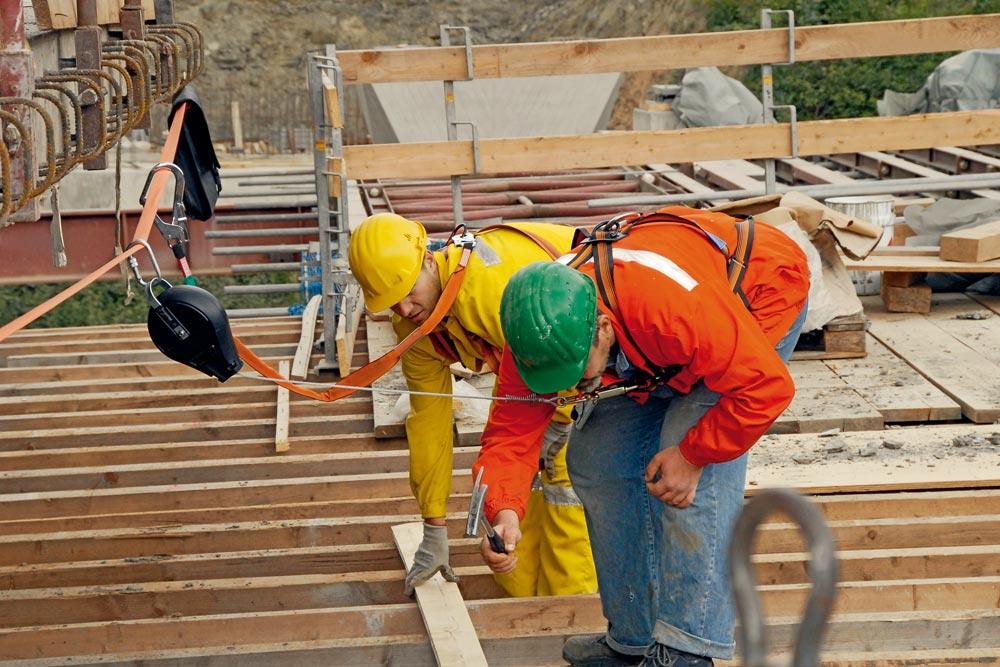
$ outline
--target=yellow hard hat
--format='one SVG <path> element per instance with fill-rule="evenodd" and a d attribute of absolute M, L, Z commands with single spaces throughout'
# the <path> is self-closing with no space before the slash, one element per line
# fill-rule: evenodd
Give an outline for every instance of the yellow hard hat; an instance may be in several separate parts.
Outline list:
<path fill-rule="evenodd" d="M 379 213 L 366 218 L 350 235 L 348 258 L 351 271 L 362 287 L 367 309 L 373 313 L 388 309 L 403 300 L 416 284 L 426 250 L 426 231 L 421 224 L 392 213 Z"/>

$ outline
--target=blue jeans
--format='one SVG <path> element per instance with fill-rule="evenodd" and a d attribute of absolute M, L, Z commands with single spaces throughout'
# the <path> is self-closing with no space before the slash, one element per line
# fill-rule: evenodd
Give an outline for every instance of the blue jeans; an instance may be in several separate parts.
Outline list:
<path fill-rule="evenodd" d="M 702 472 L 693 504 L 683 510 L 669 506 L 649 494 L 645 485 L 645 468 L 660 449 L 677 445 L 688 432 L 720 398 L 699 382 L 687 395 L 677 395 L 668 389 L 655 392 L 642 406 L 625 395 L 597 402 L 585 423 L 571 433 L 567 462 L 573 486 L 584 506 L 596 566 L 603 611 L 609 623 L 607 638 L 609 645 L 622 653 L 640 655 L 652 641 L 697 655 L 725 659 L 733 657 L 735 614 L 726 567 L 727 552 L 732 527 L 743 505 L 747 455 L 725 463 L 706 466 Z M 805 316 L 805 307 L 775 349 L 787 363 L 797 341 Z"/>

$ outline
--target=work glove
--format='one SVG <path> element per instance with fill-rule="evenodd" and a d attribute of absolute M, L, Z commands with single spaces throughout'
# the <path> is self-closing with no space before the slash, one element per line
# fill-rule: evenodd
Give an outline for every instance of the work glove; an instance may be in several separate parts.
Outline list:
<path fill-rule="evenodd" d="M 446 581 L 457 583 L 459 579 L 454 573 L 449 564 L 449 553 L 446 526 L 435 526 L 424 523 L 424 535 L 421 543 L 415 554 L 413 564 L 406 576 L 404 593 L 408 596 L 413 596 L 415 587 L 422 584 L 431 578 L 439 570 Z"/>
<path fill-rule="evenodd" d="M 555 478 L 555 459 L 559 452 L 566 443 L 570 431 L 572 427 L 572 423 L 562 423 L 551 420 L 543 434 L 542 453 L 542 459 L 544 468 L 550 479 Z"/>

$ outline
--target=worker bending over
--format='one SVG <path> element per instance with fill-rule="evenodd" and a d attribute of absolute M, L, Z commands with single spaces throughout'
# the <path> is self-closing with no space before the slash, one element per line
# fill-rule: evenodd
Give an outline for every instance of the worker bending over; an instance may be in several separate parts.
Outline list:
<path fill-rule="evenodd" d="M 702 667 L 733 656 L 735 612 L 725 569 L 728 541 L 743 500 L 748 451 L 789 404 L 795 389 L 785 364 L 795 345 L 804 319 L 809 283 L 806 257 L 788 236 L 764 224 L 684 207 L 668 207 L 642 217 L 632 213 L 600 226 L 574 257 L 526 266 L 510 280 L 502 298 L 501 322 L 509 346 L 504 352 L 496 390 L 500 395 L 549 395 L 574 387 L 592 397 L 613 387 L 641 389 L 578 404 L 568 455 L 570 478 L 584 505 L 608 630 L 604 635 L 569 639 L 562 656 L 574 665 L 658 665 Z M 554 412 L 552 403 L 498 402 L 492 410 L 474 472 L 483 467 L 488 491 L 484 512 L 508 546 L 507 554 L 494 554 L 484 541 L 483 557 L 493 569 L 508 569 L 519 550 L 520 524 L 538 456 L 540 438 Z"/>
<path fill-rule="evenodd" d="M 485 229 L 479 233 L 458 294 L 443 323 L 403 355 L 401 365 L 409 390 L 451 395 L 453 382 L 449 367 L 456 361 L 475 372 L 497 366 L 505 343 L 500 323 L 499 309 L 502 292 L 512 274 L 528 264 L 550 260 L 570 250 L 573 228 L 532 222 Z M 531 494 L 516 572 L 495 575 L 498 582 L 511 596 L 593 593 L 598 587 L 581 504 L 570 486 L 565 461 L 565 441 L 570 428 L 569 409 L 557 414 L 548 428 L 539 430 L 529 488 L 538 473 L 537 491 Z M 364 221 L 351 235 L 349 254 L 350 269 L 362 287 L 367 309 L 371 312 L 393 309 L 393 326 L 400 341 L 424 321 L 438 304 L 445 283 L 458 267 L 462 249 L 452 244 L 437 252 L 428 252 L 424 226 L 394 214 L 375 214 Z M 410 395 L 411 411 L 405 422 L 410 455 L 410 483 L 424 519 L 424 536 L 405 582 L 407 594 L 440 570 L 446 579 L 456 580 L 450 566 L 445 516 L 453 465 L 453 403 L 451 397 L 416 395 Z"/>

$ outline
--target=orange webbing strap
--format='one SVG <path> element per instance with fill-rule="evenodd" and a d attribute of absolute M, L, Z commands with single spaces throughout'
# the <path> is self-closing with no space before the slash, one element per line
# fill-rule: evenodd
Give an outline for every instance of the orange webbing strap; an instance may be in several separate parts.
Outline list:
<path fill-rule="evenodd" d="M 464 247 L 457 268 L 448 279 L 436 306 L 428 318 L 417 328 L 384 355 L 341 379 L 340 386 L 335 385 L 324 391 L 317 391 L 285 381 L 279 373 L 234 336 L 234 341 L 241 359 L 263 376 L 276 380 L 277 384 L 297 394 L 323 402 L 332 402 L 355 393 L 358 389 L 347 387 L 366 387 L 389 371 L 400 360 L 404 353 L 418 341 L 432 332 L 449 312 L 459 292 L 472 251 L 472 247 Z M 499 229 L 517 232 L 533 241 L 555 260 L 560 253 L 551 243 L 530 231 L 507 225 L 491 225 L 476 231 L 476 235 Z M 488 366 L 495 372 L 499 369 L 500 360 L 496 350 L 484 342 L 481 351 Z"/>
<path fill-rule="evenodd" d="M 436 328 L 449 311 L 455 300 L 463 282 L 466 267 L 472 252 L 472 247 L 465 247 L 455 272 L 449 277 L 436 306 L 427 319 L 407 336 L 395 347 L 382 356 L 341 379 L 339 384 L 351 387 L 366 387 L 389 371 L 401 358 L 404 353 L 417 342 Z M 234 336 L 234 340 L 240 357 L 251 367 L 263 376 L 276 380 L 277 384 L 297 394 L 320 401 L 329 402 L 335 401 L 355 393 L 358 389 L 335 385 L 324 391 L 317 391 L 285 381 L 279 373 Z"/>
<path fill-rule="evenodd" d="M 124 262 L 142 249 L 142 245 L 134 245 L 66 289 L 0 328 L 0 342 L 39 318 L 81 291 L 106 273 Z M 155 173 L 149 188 L 148 195 L 132 241 L 144 241 L 148 239 L 164 188 L 172 177 L 166 170 L 160 170 Z M 160 162 L 173 162 L 174 160 L 187 107 L 186 102 L 177 110 L 172 121 L 167 138 L 161 153 Z"/>

